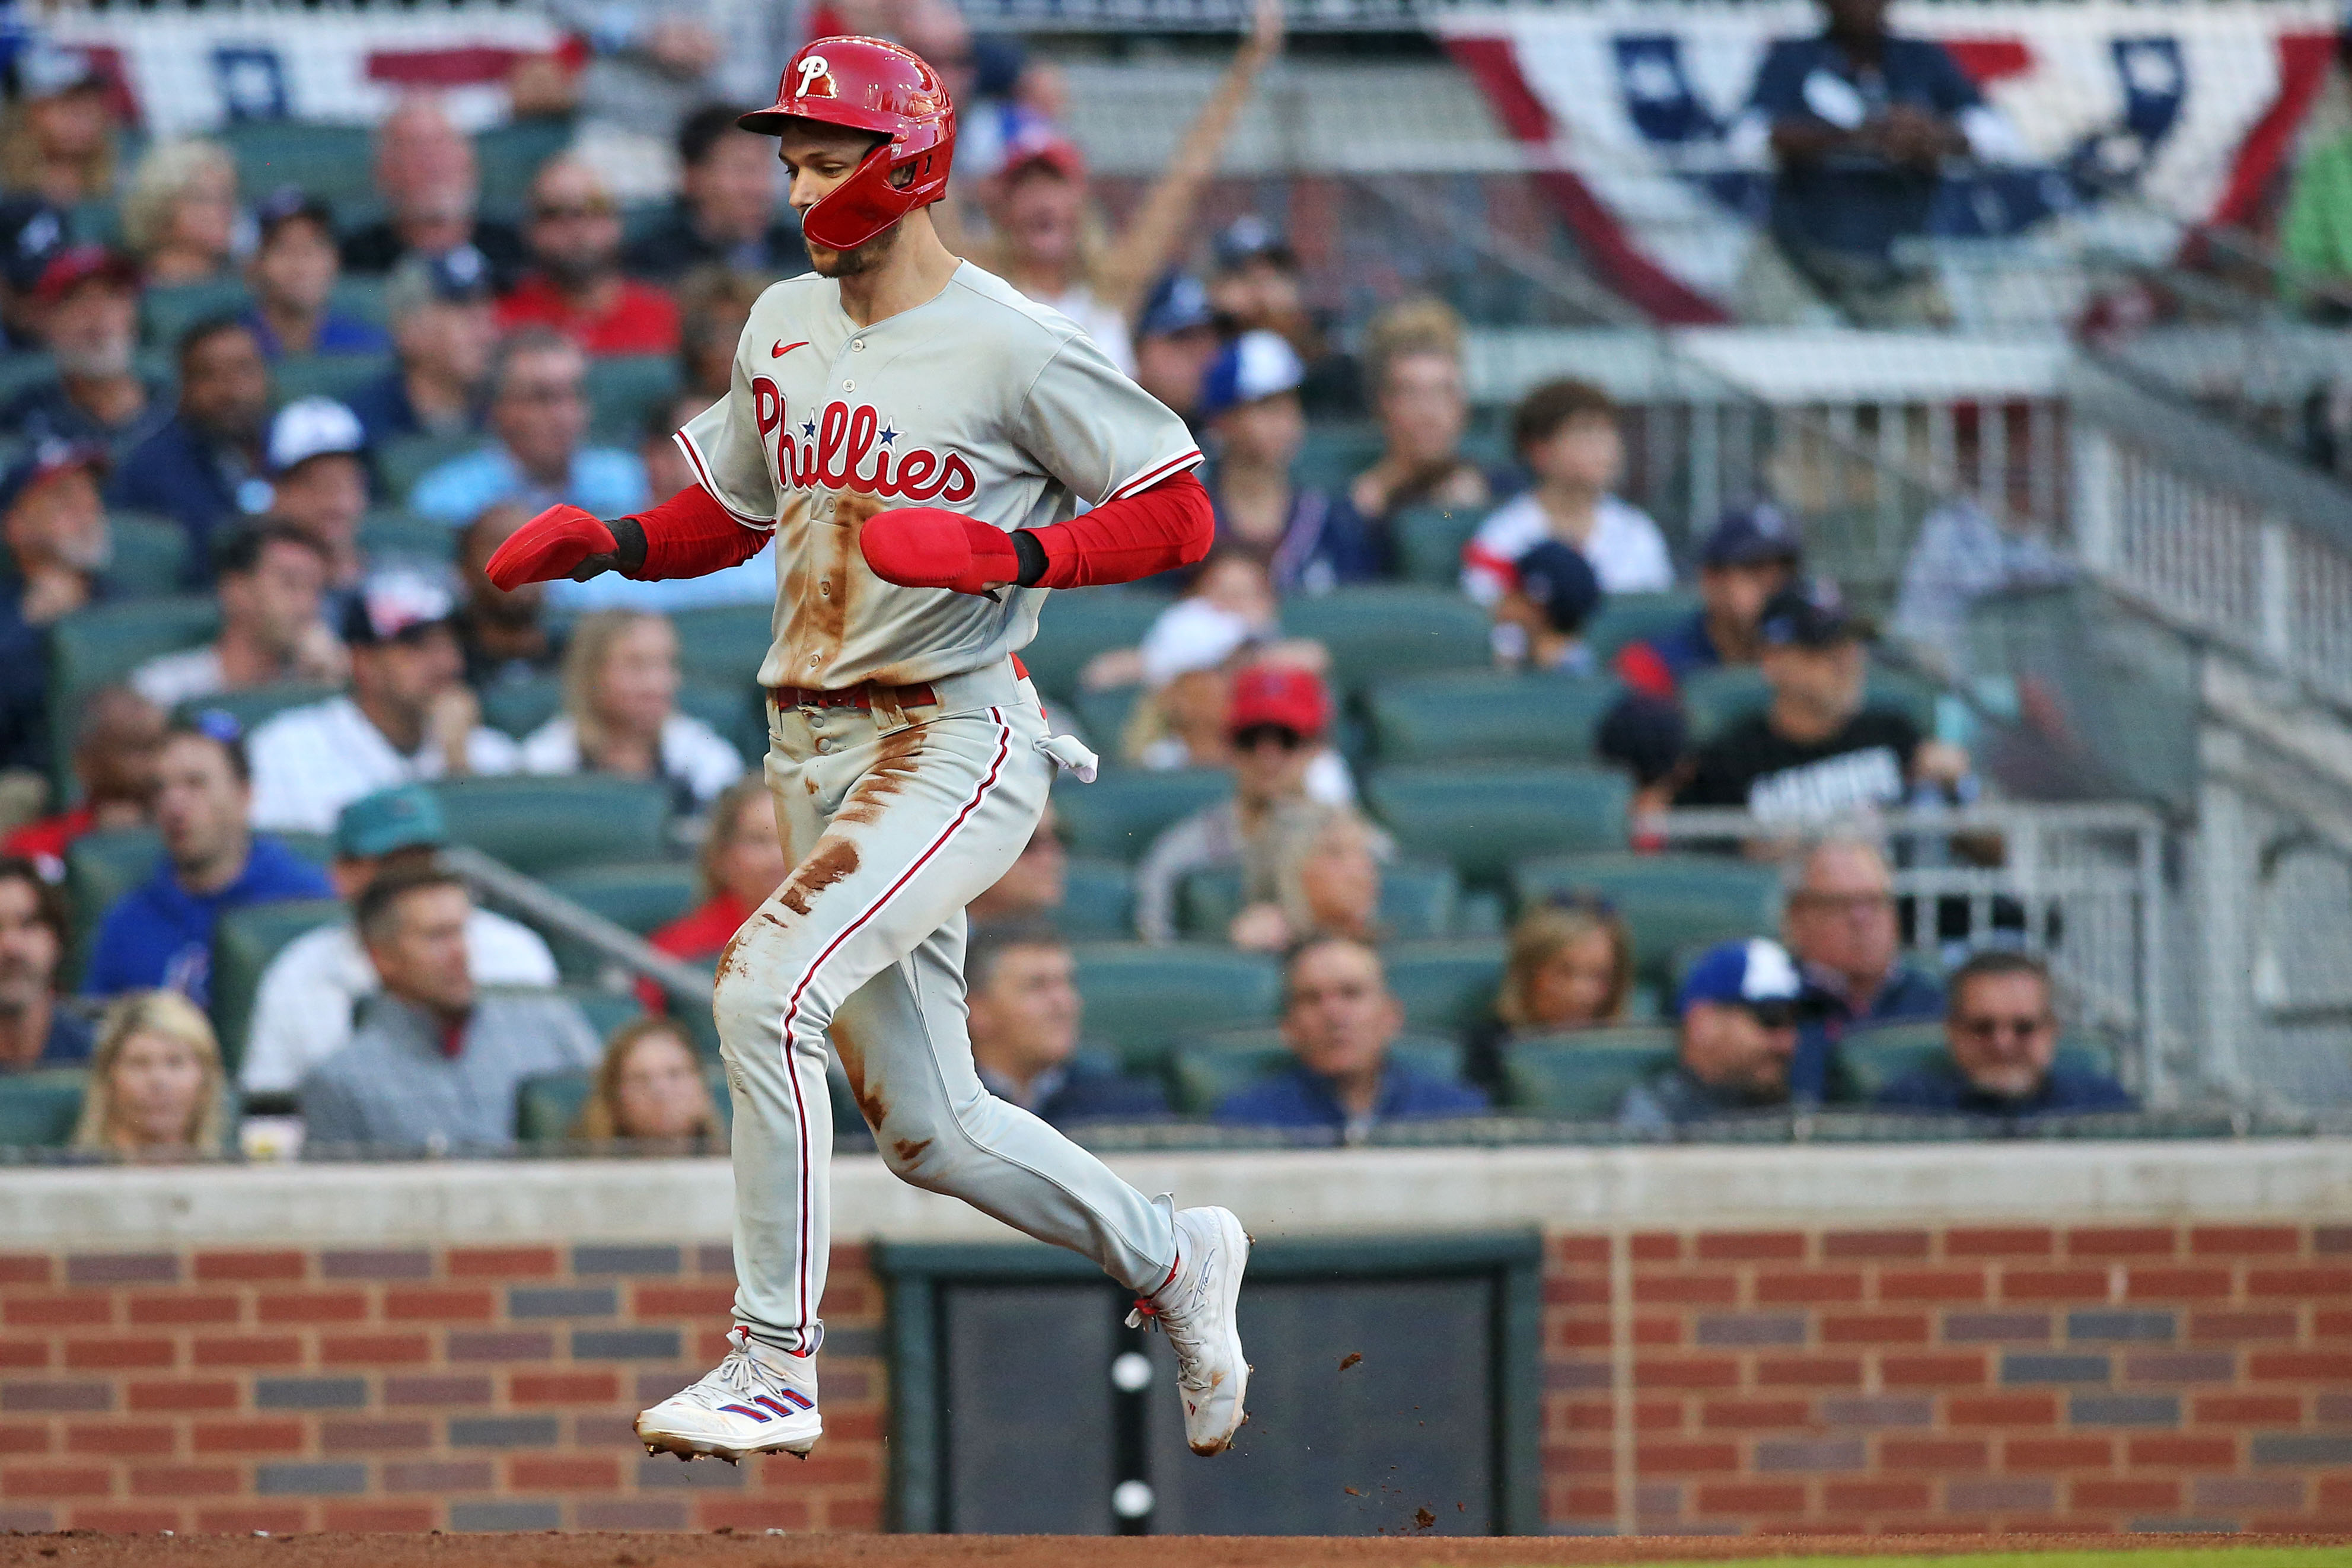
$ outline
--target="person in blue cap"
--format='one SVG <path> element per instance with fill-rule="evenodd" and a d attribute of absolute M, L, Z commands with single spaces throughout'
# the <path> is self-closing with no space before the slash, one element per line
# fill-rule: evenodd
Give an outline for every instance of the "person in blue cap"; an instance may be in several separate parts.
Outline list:
<path fill-rule="evenodd" d="M 1498 664 L 1541 673 L 1588 675 L 1593 673 L 1593 659 L 1581 634 L 1602 596 L 1598 578 L 1587 558 L 1570 545 L 1549 540 L 1526 552 L 1514 563 L 1514 581 L 1494 605 L 1493 643 Z"/>
<path fill-rule="evenodd" d="M 1685 977 L 1678 998 L 1679 1038 L 1676 1063 L 1627 1092 L 1618 1110 L 1617 1124 L 1629 1131 L 1660 1133 L 1712 1118 L 1782 1109 L 1789 1101 L 1789 1072 L 1796 1044 L 1803 988 L 1792 956 L 1778 942 L 1758 938 L 1718 944 L 1701 957 Z"/>
<path fill-rule="evenodd" d="M 1698 576 L 1701 608 L 1685 622 L 1663 635 L 1626 644 L 1612 661 L 1614 672 L 1635 694 L 1671 699 L 1691 674 L 1729 664 L 1753 664 L 1759 654 L 1759 626 L 1765 605 L 1790 582 L 1802 562 L 1802 545 L 1796 524 L 1781 508 L 1767 500 L 1727 511 L 1715 523 L 1701 548 Z"/>
<path fill-rule="evenodd" d="M 1946 1029 L 1948 1057 L 1886 1085 L 1875 1101 L 1884 1110 L 2003 1118 L 2132 1111 L 2137 1103 L 2123 1086 L 2103 1072 L 2055 1059 L 2059 1030 L 2048 967 L 2036 956 L 2009 949 L 1987 949 L 1966 960 L 1951 976 Z"/>
<path fill-rule="evenodd" d="M 387 282 L 384 301 L 399 363 L 382 377 L 358 386 L 345 401 L 361 424 L 372 449 L 399 437 L 463 435 L 479 429 L 486 380 L 498 334 L 494 312 L 491 265 L 479 250 L 467 243 L 436 255 L 415 255 L 399 263 Z"/>
<path fill-rule="evenodd" d="M 1206 289 L 1191 274 L 1173 270 L 1165 275 L 1146 304 L 1135 332 L 1136 382 L 1200 431 L 1197 422 L 1204 381 L 1222 347 Z"/>
<path fill-rule="evenodd" d="M 47 698 L 47 639 L 55 622 L 106 595 L 104 567 L 110 555 L 110 533 L 96 482 L 104 454 L 93 447 L 50 439 L 40 443 L 0 474 L 0 537 L 9 571 L 0 577 L 0 769 L 46 770 L 50 763 Z"/>
<path fill-rule="evenodd" d="M 333 309 L 331 300 L 340 269 L 333 211 L 328 203 L 292 185 L 274 190 L 257 208 L 259 244 L 246 269 L 255 300 L 244 317 L 268 360 L 314 355 L 377 354 L 390 350 L 390 341 L 376 324 Z"/>
<path fill-rule="evenodd" d="M 1298 392 L 1305 368 L 1290 344 L 1276 333 L 1254 330 L 1232 342 L 1212 364 L 1205 378 L 1196 418 L 1209 435 L 1210 463 L 1202 475 L 1216 511 L 1216 549 L 1234 549 L 1264 563 L 1278 595 L 1321 594 L 1342 584 L 1372 581 L 1385 575 L 1388 555 L 1384 537 L 1370 526 L 1344 497 L 1294 485 L 1289 472 L 1307 434 Z"/>

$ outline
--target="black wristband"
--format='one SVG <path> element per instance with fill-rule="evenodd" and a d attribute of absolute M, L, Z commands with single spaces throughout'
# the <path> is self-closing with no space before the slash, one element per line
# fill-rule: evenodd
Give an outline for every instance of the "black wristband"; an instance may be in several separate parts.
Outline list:
<path fill-rule="evenodd" d="M 635 516 L 624 516 L 606 524 L 616 542 L 617 569 L 623 575 L 633 577 L 644 567 L 647 548 L 647 542 L 640 522 Z"/>
<path fill-rule="evenodd" d="M 1024 587 L 1034 587 L 1042 578 L 1049 564 L 1048 556 L 1041 542 L 1030 530 L 1013 530 L 1011 535 L 1018 560 L 1017 583 Z"/>

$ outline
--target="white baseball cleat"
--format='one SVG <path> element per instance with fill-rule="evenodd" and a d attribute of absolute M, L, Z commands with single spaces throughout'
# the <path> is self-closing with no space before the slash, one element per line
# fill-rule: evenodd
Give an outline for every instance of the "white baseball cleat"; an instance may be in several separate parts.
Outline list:
<path fill-rule="evenodd" d="M 814 1358 L 796 1357 L 755 1344 L 743 1326 L 730 1330 L 731 1350 L 719 1366 L 695 1384 L 638 1415 L 634 1429 L 651 1455 L 669 1451 L 684 1461 L 706 1455 L 733 1462 L 756 1454 L 783 1452 L 804 1458 L 822 1434 Z"/>
<path fill-rule="evenodd" d="M 1187 1443 L 1195 1454 L 1211 1457 L 1227 1449 L 1245 1419 L 1244 1398 L 1249 1373 L 1237 1328 L 1237 1298 L 1252 1243 L 1237 1217 L 1225 1208 L 1210 1206 L 1182 1210 L 1174 1216 L 1179 1256 L 1168 1281 L 1149 1298 L 1139 1298 L 1126 1321 L 1131 1329 L 1154 1321 L 1165 1332 L 1178 1360 L 1178 1388 L 1184 1405 Z"/>

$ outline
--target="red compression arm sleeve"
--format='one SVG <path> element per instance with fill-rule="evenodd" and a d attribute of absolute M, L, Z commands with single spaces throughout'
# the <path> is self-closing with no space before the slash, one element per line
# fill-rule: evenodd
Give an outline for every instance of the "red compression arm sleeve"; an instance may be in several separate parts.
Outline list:
<path fill-rule="evenodd" d="M 1132 495 L 1109 501 L 1067 522 L 1031 531 L 1046 553 L 1047 568 L 1035 586 L 1061 588 L 1129 583 L 1202 560 L 1214 537 L 1214 516 L 1209 495 L 1192 472 L 1188 470 Z"/>
<path fill-rule="evenodd" d="M 646 541 L 644 565 L 633 574 L 638 581 L 685 578 L 709 574 L 738 564 L 756 554 L 770 541 L 770 533 L 740 524 L 699 485 L 689 485 L 665 501 L 635 515 Z"/>

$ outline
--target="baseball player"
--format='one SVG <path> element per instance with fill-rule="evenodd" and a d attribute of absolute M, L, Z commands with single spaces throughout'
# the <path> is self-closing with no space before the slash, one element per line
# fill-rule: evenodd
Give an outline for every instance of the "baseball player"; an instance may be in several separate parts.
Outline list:
<path fill-rule="evenodd" d="M 1225 1449 L 1242 1423 L 1247 1377 L 1234 1308 L 1251 1243 L 1234 1214 L 1148 1198 L 1036 1118 L 990 1096 L 977 1080 L 965 1028 L 963 907 L 1010 868 L 1042 814 L 1055 759 L 1084 762 L 1047 722 L 1014 651 L 1033 637 L 1046 589 L 1130 581 L 1202 558 L 1214 527 L 1183 422 L 1118 372 L 1069 320 L 944 249 L 926 208 L 945 193 L 956 130 L 950 97 L 932 68 L 898 45 L 835 37 L 807 45 L 786 66 L 774 106 L 741 117 L 744 129 L 778 138 L 814 270 L 768 289 L 737 345 L 730 394 L 676 435 L 698 482 L 638 516 L 604 522 L 569 506 L 551 507 L 509 538 L 487 566 L 499 585 L 616 571 L 640 581 L 697 575 L 738 563 L 777 539 L 774 639 L 759 677 L 770 698 L 769 784 L 792 876 L 740 928 L 718 963 L 714 1005 L 733 1104 L 737 1290 L 730 1352 L 715 1372 L 636 1418 L 648 1450 L 722 1457 L 808 1451 L 821 1434 L 815 1361 L 829 1243 L 827 1033 L 885 1160 L 903 1181 L 963 1199 L 1027 1235 L 1083 1253 L 1139 1295 L 1131 1324 L 1155 1319 L 1177 1354 L 1189 1446 L 1204 1456 Z"/>

